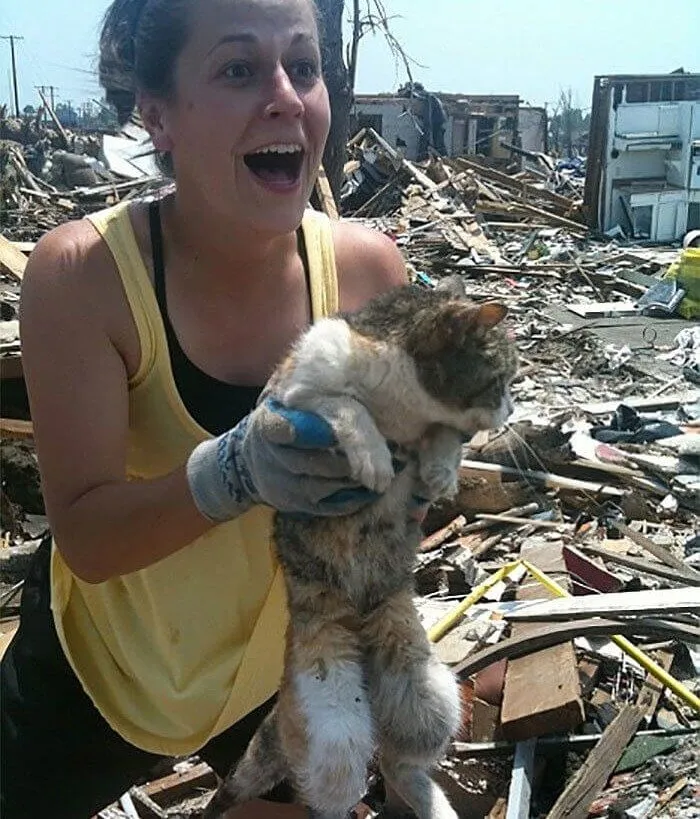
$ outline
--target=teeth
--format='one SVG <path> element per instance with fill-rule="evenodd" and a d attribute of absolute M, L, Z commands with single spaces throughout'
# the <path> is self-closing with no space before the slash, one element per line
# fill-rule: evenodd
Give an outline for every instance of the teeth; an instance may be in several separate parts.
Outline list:
<path fill-rule="evenodd" d="M 303 150 L 300 144 L 283 143 L 265 146 L 256 150 L 254 153 L 264 154 L 269 153 L 290 154 L 300 152 Z"/>

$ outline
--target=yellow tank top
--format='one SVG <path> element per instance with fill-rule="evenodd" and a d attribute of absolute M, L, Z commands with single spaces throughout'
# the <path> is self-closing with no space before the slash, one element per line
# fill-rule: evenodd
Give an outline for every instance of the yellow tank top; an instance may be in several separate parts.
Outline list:
<path fill-rule="evenodd" d="M 189 545 L 148 568 L 98 584 L 88 584 L 75 577 L 54 545 L 52 556 L 52 608 L 59 638 L 67 657 L 84 688 L 108 723 L 129 742 L 152 753 L 177 756 L 192 753 L 275 694 L 281 677 L 287 616 L 283 578 L 274 558 L 271 541 L 272 511 L 259 505 L 235 520 L 220 524 Z M 149 276 L 138 248 L 126 204 L 88 216 L 107 244 L 116 262 L 142 345 L 140 366 L 129 384 L 129 440 L 126 471 L 131 480 L 159 477 L 182 465 L 195 445 L 211 436 L 191 418 L 180 399 L 172 376 L 165 332 Z M 337 281 L 330 224 L 325 215 L 307 210 L 302 223 L 308 260 L 314 320 L 338 311 Z"/>

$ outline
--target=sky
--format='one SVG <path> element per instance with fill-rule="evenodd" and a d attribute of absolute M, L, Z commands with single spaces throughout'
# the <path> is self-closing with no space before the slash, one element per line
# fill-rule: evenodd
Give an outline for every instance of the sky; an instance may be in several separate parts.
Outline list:
<path fill-rule="evenodd" d="M 559 0 L 383 0 L 391 19 L 392 32 L 415 62 L 410 66 L 413 78 L 432 91 L 472 94 L 518 94 L 527 104 L 554 106 L 562 90 L 571 89 L 576 107 L 589 108 L 594 75 L 621 73 L 665 73 L 681 67 L 700 73 L 700 0 L 587 0 L 570 4 Z M 39 104 L 35 85 L 56 86 L 55 101 L 76 104 L 101 96 L 95 72 L 99 25 L 109 0 L 0 0 L 0 35 L 18 35 L 25 38 L 15 43 L 19 86 L 20 107 Z M 406 80 L 406 72 L 397 64 L 381 35 L 366 36 L 361 43 L 356 91 L 360 93 L 391 92 Z M 9 41 L 0 40 L 0 102 L 12 102 Z"/>

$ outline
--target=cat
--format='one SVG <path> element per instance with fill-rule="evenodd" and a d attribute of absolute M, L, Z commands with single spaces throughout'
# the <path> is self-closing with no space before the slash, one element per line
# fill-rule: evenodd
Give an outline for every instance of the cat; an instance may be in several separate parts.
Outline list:
<path fill-rule="evenodd" d="M 277 702 L 252 739 L 246 753 L 222 783 L 203 815 L 208 819 L 221 816 L 226 809 L 260 795 L 287 779 L 316 819 L 344 819 L 365 793 L 368 763 L 377 752 L 384 781 L 420 819 L 456 819 L 456 814 L 429 772 L 460 727 L 460 699 L 454 675 L 435 657 L 414 605 L 413 568 L 422 533 L 411 504 L 417 491 L 426 501 L 456 493 L 462 440 L 476 431 L 501 425 L 513 410 L 508 387 L 518 366 L 515 345 L 501 325 L 507 309 L 499 303 L 471 304 L 448 289 L 427 290 L 408 284 L 375 298 L 356 314 L 342 314 L 316 322 L 302 337 L 271 378 L 260 400 L 272 397 L 291 407 L 316 412 L 330 423 L 358 481 L 381 495 L 360 512 L 340 518 L 300 517 L 276 513 L 273 538 L 286 581 L 289 615 L 284 674 Z"/>

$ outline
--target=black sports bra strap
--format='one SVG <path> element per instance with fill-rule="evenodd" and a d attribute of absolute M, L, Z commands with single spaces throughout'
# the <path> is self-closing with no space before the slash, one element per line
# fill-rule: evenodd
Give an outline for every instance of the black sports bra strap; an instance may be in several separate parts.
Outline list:
<path fill-rule="evenodd" d="M 154 272 L 154 289 L 157 301 L 163 317 L 167 319 L 168 314 L 167 309 L 167 303 L 165 289 L 165 275 L 163 253 L 163 243 L 161 223 L 160 219 L 159 200 L 154 200 L 149 205 L 149 215 L 150 235 L 152 250 L 152 256 Z"/>

